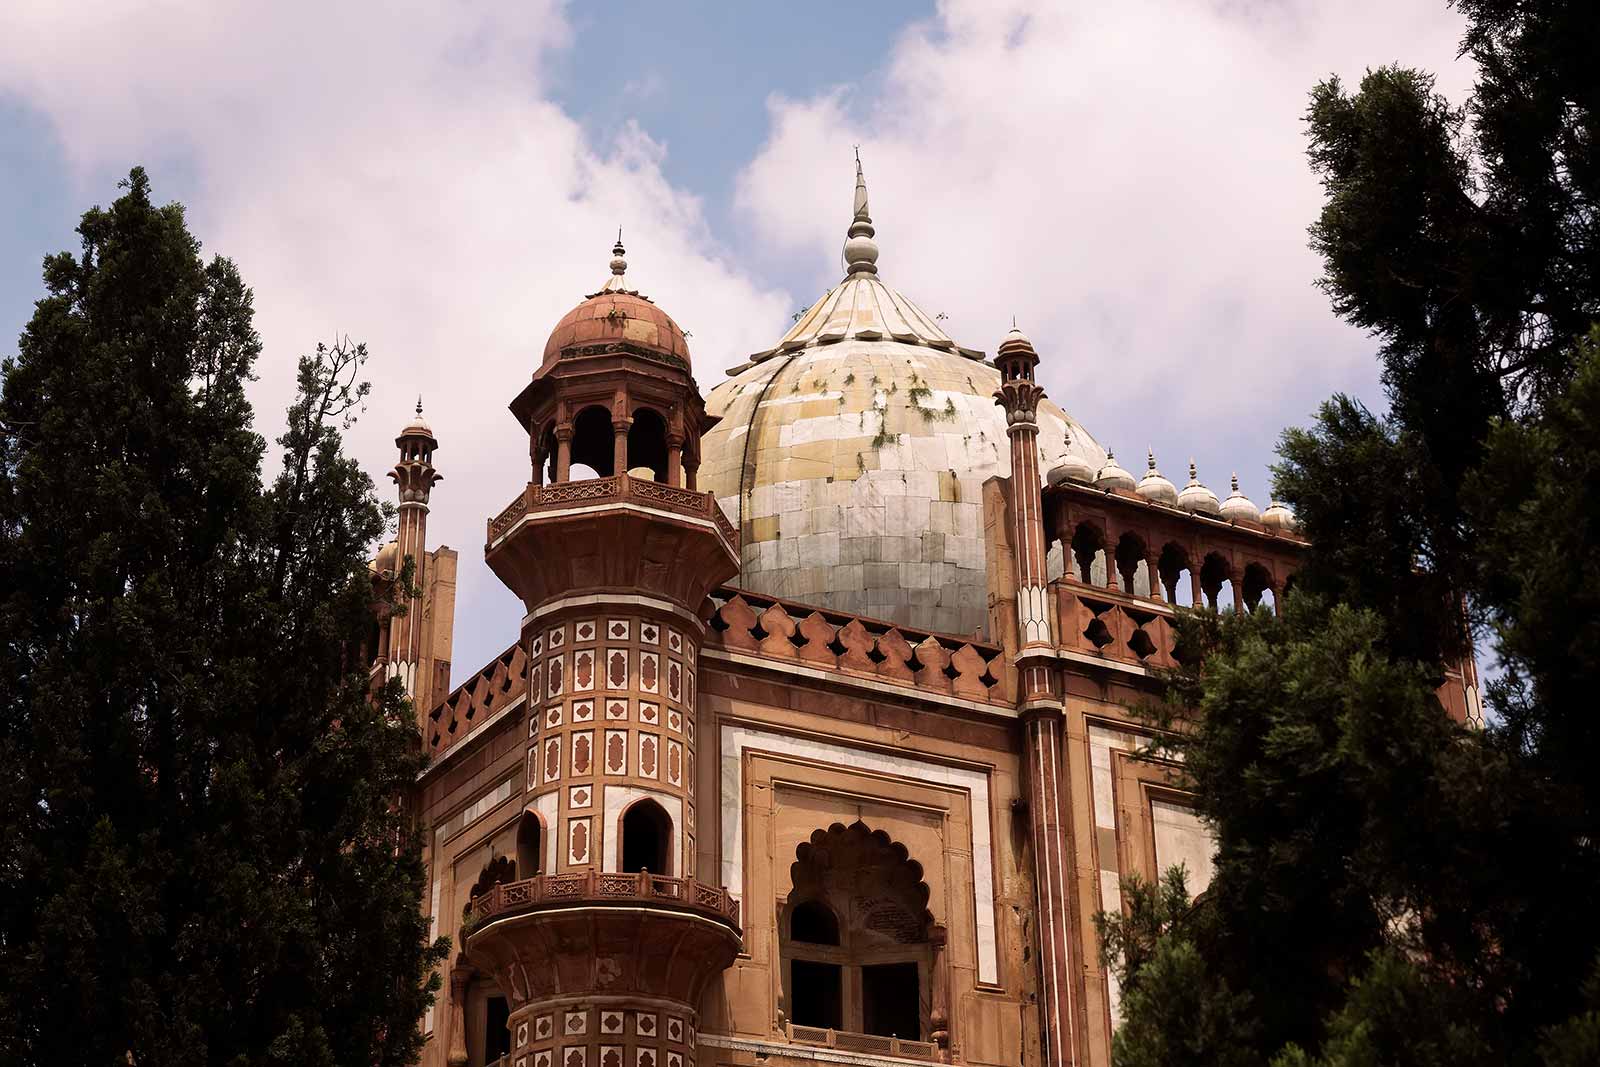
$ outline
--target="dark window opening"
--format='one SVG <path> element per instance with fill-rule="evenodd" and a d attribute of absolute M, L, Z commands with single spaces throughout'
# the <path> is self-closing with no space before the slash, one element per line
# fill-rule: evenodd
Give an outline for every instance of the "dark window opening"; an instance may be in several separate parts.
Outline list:
<path fill-rule="evenodd" d="M 508 1027 L 509 1010 L 507 1000 L 500 996 L 490 996 L 486 1001 L 484 1062 L 488 1065 L 511 1051 L 510 1033 Z"/>
<path fill-rule="evenodd" d="M 554 432 L 554 427 L 546 428 L 539 444 L 539 457 L 540 479 L 541 484 L 553 484 L 556 479 L 556 471 L 559 454 L 558 442 Z"/>
<path fill-rule="evenodd" d="M 862 966 L 861 972 L 863 1023 L 865 1033 L 881 1036 L 892 1036 L 914 1040 L 921 1040 L 920 1003 L 920 987 L 917 963 L 903 962 Z"/>
<path fill-rule="evenodd" d="M 520 821 L 517 836 L 516 878 L 521 879 L 530 878 L 541 871 L 541 828 L 538 820 L 532 813 L 525 813 Z"/>
<path fill-rule="evenodd" d="M 655 801 L 643 800 L 632 805 L 622 817 L 621 865 L 623 873 L 638 873 L 642 871 L 665 875 L 670 874 L 669 844 L 671 837 L 671 819 Z"/>
<path fill-rule="evenodd" d="M 642 467 L 650 468 L 655 480 L 664 484 L 667 480 L 667 459 L 666 426 L 661 416 L 652 409 L 642 408 L 635 412 L 628 436 L 628 466 L 630 470 Z"/>
<path fill-rule="evenodd" d="M 843 1030 L 842 967 L 836 964 L 794 959 L 791 963 L 790 999 L 791 1003 L 790 1021 L 796 1025 Z"/>
<path fill-rule="evenodd" d="M 592 406 L 580 412 L 574 422 L 574 431 L 570 449 L 570 466 L 575 467 L 581 465 L 593 471 L 596 477 L 607 477 L 614 474 L 614 438 L 610 410 L 600 406 Z M 576 480 L 581 476 L 580 472 L 569 470 L 569 480 Z"/>
<path fill-rule="evenodd" d="M 838 946 L 840 942 L 838 921 L 831 909 L 821 901 L 806 901 L 795 906 L 790 918 L 790 936 L 793 941 L 822 945 Z"/>

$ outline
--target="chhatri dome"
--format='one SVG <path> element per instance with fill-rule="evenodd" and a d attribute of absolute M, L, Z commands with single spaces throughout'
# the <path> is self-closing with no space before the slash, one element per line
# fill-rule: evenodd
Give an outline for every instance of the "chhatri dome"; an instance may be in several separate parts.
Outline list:
<path fill-rule="evenodd" d="M 987 587 L 981 492 L 987 478 L 1011 474 L 1005 411 L 994 402 L 1001 377 L 982 352 L 961 346 L 928 314 L 883 280 L 859 157 L 852 219 L 844 247 L 845 277 L 804 313 L 773 347 L 753 355 L 708 395 L 707 410 L 721 421 L 703 437 L 700 486 L 713 492 L 742 535 L 741 572 L 734 583 L 755 591 L 881 618 L 921 629 L 970 634 L 987 630 Z M 1079 424 L 1047 399 L 1038 405 L 1040 472 L 1054 471 L 1071 455 L 1074 468 L 1101 469 L 1107 454 Z"/>

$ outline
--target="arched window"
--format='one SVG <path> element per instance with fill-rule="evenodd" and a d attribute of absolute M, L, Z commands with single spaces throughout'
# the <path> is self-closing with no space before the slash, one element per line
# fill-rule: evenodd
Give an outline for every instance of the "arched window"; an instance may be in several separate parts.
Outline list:
<path fill-rule="evenodd" d="M 1162 549 L 1157 565 L 1160 579 L 1166 591 L 1168 603 L 1181 606 L 1194 606 L 1191 573 L 1191 565 L 1188 552 L 1179 544 L 1170 541 Z"/>
<path fill-rule="evenodd" d="M 1207 607 L 1214 612 L 1220 609 L 1232 610 L 1233 604 L 1232 599 L 1231 568 L 1227 560 L 1215 552 L 1206 555 L 1200 570 L 1201 584 Z M 1226 585 L 1226 600 L 1222 597 Z"/>
<path fill-rule="evenodd" d="M 1101 527 L 1093 523 L 1086 521 L 1078 524 L 1072 536 L 1071 548 L 1076 565 L 1076 573 L 1080 581 L 1093 585 L 1104 585 L 1106 569 L 1105 537 Z"/>
<path fill-rule="evenodd" d="M 611 412 L 605 407 L 596 405 L 583 409 L 574 420 L 574 430 L 570 448 L 570 480 L 579 480 L 581 475 L 577 468 L 581 466 L 593 472 L 594 477 L 607 477 L 614 474 L 614 441 Z"/>
<path fill-rule="evenodd" d="M 1245 566 L 1243 577 L 1242 591 L 1245 607 L 1252 612 L 1262 602 L 1264 593 L 1269 599 L 1272 595 L 1272 578 L 1266 567 L 1259 563 L 1253 562 Z"/>
<path fill-rule="evenodd" d="M 619 854 L 622 873 L 637 873 L 645 871 L 654 874 L 671 875 L 672 819 L 655 800 L 645 799 L 633 803 L 624 813 L 621 820 Z"/>
<path fill-rule="evenodd" d="M 787 1020 L 793 1025 L 920 1040 L 928 1033 L 933 955 L 929 934 L 934 922 L 927 908 L 929 892 L 920 865 L 910 859 L 905 847 L 858 822 L 815 831 L 796 851 L 786 919 L 779 924 Z"/>
<path fill-rule="evenodd" d="M 518 826 L 516 844 L 516 875 L 518 879 L 530 878 L 539 873 L 542 867 L 542 828 L 537 816 L 531 812 L 524 812 Z"/>
<path fill-rule="evenodd" d="M 794 905 L 790 918 L 790 936 L 792 940 L 811 944 L 839 946 L 839 928 L 837 918 L 825 902 L 810 899 Z"/>
<path fill-rule="evenodd" d="M 1147 548 L 1143 539 L 1132 532 L 1122 534 L 1116 545 L 1115 560 L 1122 590 L 1131 594 L 1149 596 L 1152 589 L 1147 559 Z"/>
<path fill-rule="evenodd" d="M 628 438 L 628 466 L 630 470 L 642 467 L 650 468 L 656 481 L 666 483 L 668 462 L 666 435 L 666 425 L 660 414 L 650 408 L 640 408 L 634 412 Z"/>

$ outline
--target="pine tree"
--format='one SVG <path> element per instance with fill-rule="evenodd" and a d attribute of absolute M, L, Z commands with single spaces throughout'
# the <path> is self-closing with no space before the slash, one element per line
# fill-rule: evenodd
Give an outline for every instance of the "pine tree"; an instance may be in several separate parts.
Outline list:
<path fill-rule="evenodd" d="M 82 216 L 82 252 L 53 255 L 44 262 L 45 292 L 4 370 L 0 422 L 0 761 L 0 1060 L 24 1064 L 406 1064 L 417 1058 L 419 1019 L 437 982 L 430 972 L 443 956 L 417 906 L 424 885 L 419 843 L 397 799 L 421 767 L 403 694 L 392 686 L 371 697 L 359 649 L 376 605 L 366 555 L 388 520 L 369 480 L 341 450 L 341 431 L 360 405 L 362 349 L 339 344 L 300 361 L 300 390 L 282 437 L 284 473 L 264 485 L 265 442 L 254 432 L 246 390 L 259 351 L 250 292 L 227 259 L 204 261 L 179 205 L 155 206 L 145 172 L 134 169 L 113 205 Z"/>

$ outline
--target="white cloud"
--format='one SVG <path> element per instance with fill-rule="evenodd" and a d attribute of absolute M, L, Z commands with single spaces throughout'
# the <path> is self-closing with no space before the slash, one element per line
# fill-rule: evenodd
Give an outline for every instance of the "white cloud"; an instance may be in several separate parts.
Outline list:
<path fill-rule="evenodd" d="M 1044 381 L 1053 396 L 1137 469 L 1146 443 L 1154 443 L 1167 474 L 1178 479 L 1188 454 L 1198 455 L 1204 480 L 1224 493 L 1229 467 L 1241 468 L 1245 490 L 1264 501 L 1271 447 L 1281 426 L 1304 422 L 1316 401 L 1338 388 L 1377 397 L 1372 343 L 1335 319 L 1312 283 L 1320 269 L 1305 236 L 1322 194 L 1305 161 L 1303 117 L 1310 87 L 1331 72 L 1353 85 L 1368 67 L 1395 61 L 1439 71 L 1440 88 L 1461 101 L 1471 72 L 1453 61 L 1462 21 L 1439 0 L 1382 0 L 1207 3 L 1164 0 L 1036 5 L 975 0 L 946 0 L 934 18 L 902 35 L 889 54 L 883 88 L 870 97 L 844 86 L 801 99 L 772 98 L 770 139 L 739 178 L 737 203 L 742 215 L 777 254 L 813 256 L 819 267 L 836 263 L 849 212 L 842 172 L 852 143 L 862 144 L 884 277 L 934 313 L 948 312 L 947 329 L 962 343 L 991 351 L 1015 314 L 1045 357 Z"/>
<path fill-rule="evenodd" d="M 548 330 L 568 308 L 603 282 L 617 225 L 624 226 L 633 280 L 689 329 L 703 390 L 720 380 L 719 368 L 772 342 L 793 301 L 742 276 L 720 254 L 694 197 L 666 182 L 659 167 L 664 149 L 631 124 L 602 145 L 589 144 L 575 121 L 546 99 L 540 73 L 551 50 L 571 44 L 556 3 L 413 5 L 304 2 L 238 6 L 205 2 L 99 5 L 46 3 L 9 4 L 0 18 L 0 92 L 13 94 L 51 119 L 87 203 L 112 199 L 108 177 L 136 162 L 150 163 L 157 196 L 175 196 L 164 167 L 185 176 L 192 225 L 210 251 L 233 257 L 255 290 L 259 327 L 267 346 L 254 396 L 261 432 L 277 436 L 297 354 L 341 331 L 370 344 L 375 392 L 352 443 L 387 496 L 395 435 L 420 391 L 441 447 L 429 538 L 461 552 L 455 676 L 457 682 L 514 639 L 521 608 L 481 563 L 484 519 L 499 512 L 527 478 L 527 440 L 504 407 L 539 363 Z"/>

